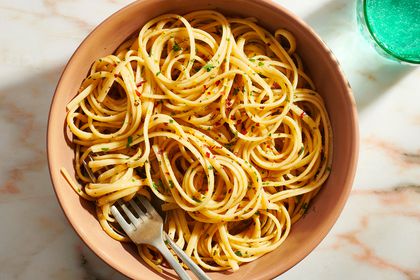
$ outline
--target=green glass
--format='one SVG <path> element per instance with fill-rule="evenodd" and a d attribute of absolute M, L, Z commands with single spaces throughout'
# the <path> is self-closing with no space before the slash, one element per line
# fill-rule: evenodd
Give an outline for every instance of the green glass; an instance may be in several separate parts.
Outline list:
<path fill-rule="evenodd" d="M 363 33 L 379 53 L 388 58 L 402 62 L 420 64 L 420 0 L 359 0 L 357 5 L 358 13 L 358 21 Z"/>

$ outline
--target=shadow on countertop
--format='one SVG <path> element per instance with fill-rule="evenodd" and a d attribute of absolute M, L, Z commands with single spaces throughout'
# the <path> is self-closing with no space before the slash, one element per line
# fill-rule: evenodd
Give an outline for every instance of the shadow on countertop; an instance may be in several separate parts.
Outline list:
<path fill-rule="evenodd" d="M 2 214 L 2 224 L 8 225 L 0 228 L 2 239 L 0 246 L 3 251 L 13 252 L 14 257 L 0 258 L 0 279 L 26 278 L 29 270 L 35 267 L 37 271 L 32 271 L 32 279 L 65 279 L 76 279 L 80 276 L 84 279 L 127 279 L 107 265 L 86 247 L 71 228 L 64 215 L 56 199 L 51 183 L 47 165 L 46 146 L 46 134 L 49 108 L 56 85 L 64 68 L 64 64 L 59 64 L 55 67 L 43 69 L 35 68 L 26 68 L 32 73 L 19 81 L 12 81 L 0 88 L 0 114 L 2 129 L 0 136 L 0 149 L 3 159 L 0 171 L 0 210 Z M 39 268 L 50 263 L 54 265 L 46 270 Z M 60 275 L 56 277 L 54 273 Z"/>
<path fill-rule="evenodd" d="M 367 108 L 377 99 L 381 97 L 387 90 L 396 84 L 409 73 L 416 68 L 413 66 L 400 64 L 396 62 L 388 60 L 379 55 L 367 41 L 360 32 L 357 22 L 356 13 L 356 5 L 357 1 L 341 0 L 334 0 L 327 3 L 304 18 L 304 19 L 320 36 L 333 51 L 340 62 L 342 69 L 346 75 L 353 89 L 359 113 Z"/>

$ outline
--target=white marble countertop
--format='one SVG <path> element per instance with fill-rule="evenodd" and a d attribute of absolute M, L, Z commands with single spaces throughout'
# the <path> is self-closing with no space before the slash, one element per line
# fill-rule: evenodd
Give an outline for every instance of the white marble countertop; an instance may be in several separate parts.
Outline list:
<path fill-rule="evenodd" d="M 358 33 L 355 17 L 355 1 L 341 0 L 287 1 L 278 1 L 300 16 L 316 30 L 336 54 L 353 88 L 359 111 L 361 145 L 358 169 L 351 196 L 339 220 L 324 241 L 304 260 L 277 279 L 420 279 L 420 68 L 401 65 L 387 61 L 376 54 Z M 0 122 L 2 130 L 0 137 L 2 159 L 0 163 L 0 279 L 125 279 L 122 275 L 108 267 L 89 250 L 70 227 L 59 206 L 51 185 L 47 167 L 45 142 L 48 110 L 55 86 L 66 62 L 84 37 L 102 20 L 131 1 L 125 0 L 79 0 L 69 1 L 47 0 L 0 0 Z"/>

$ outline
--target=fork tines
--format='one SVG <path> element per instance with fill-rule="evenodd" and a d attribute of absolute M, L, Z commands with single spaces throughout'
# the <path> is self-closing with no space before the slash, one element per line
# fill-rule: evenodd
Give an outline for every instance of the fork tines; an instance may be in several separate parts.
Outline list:
<path fill-rule="evenodd" d="M 126 202 L 119 200 L 111 207 L 111 212 L 117 221 L 126 232 L 129 231 L 135 230 L 140 223 L 144 222 L 147 218 L 156 219 L 161 219 L 158 213 L 146 198 L 137 194 L 131 201 Z M 134 198 L 137 198 L 140 205 L 136 204 Z M 117 208 L 121 208 L 126 217 L 125 219 L 121 211 Z"/>

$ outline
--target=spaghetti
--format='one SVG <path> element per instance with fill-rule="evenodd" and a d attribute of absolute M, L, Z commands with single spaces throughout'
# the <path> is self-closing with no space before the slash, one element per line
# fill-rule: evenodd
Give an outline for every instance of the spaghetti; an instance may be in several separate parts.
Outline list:
<path fill-rule="evenodd" d="M 151 199 L 151 193 L 163 202 L 162 208 L 166 213 L 165 229 L 173 240 L 203 268 L 214 271 L 239 268 L 240 264 L 252 261 L 277 248 L 289 234 L 292 225 L 306 212 L 309 204 L 329 175 L 331 156 L 331 136 L 329 120 L 323 101 L 305 72 L 300 57 L 295 53 L 296 41 L 290 32 L 280 29 L 273 34 L 259 26 L 253 18 L 227 18 L 214 10 L 201 10 L 182 16 L 171 14 L 162 15 L 146 23 L 137 36 L 127 40 L 115 52 L 94 62 L 86 79 L 82 82 L 79 93 L 68 105 L 67 124 L 73 135 L 76 176 L 83 187 L 72 181 L 66 170 L 61 170 L 74 189 L 84 198 L 96 202 L 97 216 L 102 227 L 112 238 L 122 241 L 130 241 L 121 231 L 110 213 L 110 208 L 117 199 L 131 200 L 137 192 Z M 148 264 L 159 270 L 162 258 L 152 247 L 140 245 L 138 249 L 141 256 Z M 90 180 L 83 169 L 82 161 L 88 161 L 88 166 L 96 177 L 95 183 Z"/>

